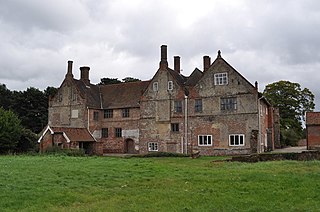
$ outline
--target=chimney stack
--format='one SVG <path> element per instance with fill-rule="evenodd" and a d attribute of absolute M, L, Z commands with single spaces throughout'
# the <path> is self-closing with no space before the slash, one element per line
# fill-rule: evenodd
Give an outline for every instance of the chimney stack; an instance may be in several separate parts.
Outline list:
<path fill-rule="evenodd" d="M 74 61 L 68 61 L 68 65 L 66 77 L 70 77 L 73 78 L 72 70 L 73 62 Z"/>
<path fill-rule="evenodd" d="M 211 64 L 211 58 L 208 56 L 203 56 L 203 68 L 204 72 L 208 70 Z"/>
<path fill-rule="evenodd" d="M 161 48 L 161 55 L 160 68 L 166 68 L 168 67 L 167 56 L 167 47 L 166 45 L 162 45 Z"/>
<path fill-rule="evenodd" d="M 84 82 L 86 85 L 90 85 L 89 74 L 90 67 L 84 66 L 82 67 L 80 67 L 80 80 Z"/>
<path fill-rule="evenodd" d="M 179 73 L 180 73 L 180 69 L 181 71 L 180 66 L 180 56 L 174 56 L 174 71 L 178 72 Z"/>

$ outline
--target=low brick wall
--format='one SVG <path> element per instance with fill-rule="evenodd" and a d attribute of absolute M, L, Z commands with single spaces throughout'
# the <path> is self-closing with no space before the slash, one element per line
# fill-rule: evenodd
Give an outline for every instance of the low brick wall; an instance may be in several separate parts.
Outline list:
<path fill-rule="evenodd" d="M 231 157 L 233 158 L 228 161 L 248 162 L 254 163 L 255 162 L 266 161 L 270 161 L 289 160 L 308 161 L 309 160 L 320 160 L 320 151 L 305 151 L 301 153 L 284 153 L 264 154 L 256 154 L 241 156 L 237 156 Z"/>

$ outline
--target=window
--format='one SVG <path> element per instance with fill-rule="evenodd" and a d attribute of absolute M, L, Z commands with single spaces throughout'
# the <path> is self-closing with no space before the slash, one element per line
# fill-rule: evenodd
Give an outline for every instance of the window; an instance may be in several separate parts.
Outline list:
<path fill-rule="evenodd" d="M 182 101 L 174 101 L 174 112 L 179 113 L 183 112 L 182 111 Z"/>
<path fill-rule="evenodd" d="M 129 112 L 129 108 L 124 108 L 126 109 L 122 109 L 122 117 L 129 117 L 130 116 Z"/>
<path fill-rule="evenodd" d="M 102 138 L 108 138 L 108 128 L 102 128 L 101 135 Z"/>
<path fill-rule="evenodd" d="M 244 146 L 245 139 L 243 138 L 245 138 L 243 134 L 233 134 L 229 135 L 229 146 Z"/>
<path fill-rule="evenodd" d="M 212 146 L 212 135 L 198 135 L 198 145 L 201 146 Z"/>
<path fill-rule="evenodd" d="M 59 102 L 62 102 L 62 95 L 63 94 L 59 93 L 59 99 L 58 97 Z"/>
<path fill-rule="evenodd" d="M 168 81 L 168 90 L 173 90 L 173 81 Z"/>
<path fill-rule="evenodd" d="M 122 128 L 115 128 L 115 137 L 122 137 Z"/>
<path fill-rule="evenodd" d="M 171 123 L 171 131 L 174 132 L 179 132 L 179 123 Z"/>
<path fill-rule="evenodd" d="M 237 99 L 234 97 L 230 98 L 221 98 L 221 110 L 236 110 L 237 108 Z"/>
<path fill-rule="evenodd" d="M 94 121 L 98 121 L 99 117 L 99 112 L 95 111 L 94 110 L 93 117 Z"/>
<path fill-rule="evenodd" d="M 195 102 L 195 112 L 202 112 L 202 99 L 196 99 Z"/>
<path fill-rule="evenodd" d="M 148 145 L 148 151 L 158 151 L 158 143 L 156 142 L 149 142 Z"/>
<path fill-rule="evenodd" d="M 227 85 L 228 83 L 228 78 L 227 73 L 216 73 L 218 74 L 214 74 L 214 85 Z"/>
<path fill-rule="evenodd" d="M 158 82 L 154 82 L 153 85 L 153 91 L 158 91 Z"/>
<path fill-rule="evenodd" d="M 104 118 L 113 118 L 113 109 L 107 109 L 105 110 L 104 111 Z"/>

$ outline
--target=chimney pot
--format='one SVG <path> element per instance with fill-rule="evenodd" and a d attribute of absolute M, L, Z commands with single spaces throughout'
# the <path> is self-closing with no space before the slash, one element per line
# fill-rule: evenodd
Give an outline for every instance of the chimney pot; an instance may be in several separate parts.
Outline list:
<path fill-rule="evenodd" d="M 166 68 L 168 67 L 167 56 L 167 47 L 166 45 L 162 45 L 161 48 L 161 55 L 160 68 Z"/>
<path fill-rule="evenodd" d="M 204 72 L 208 70 L 211 64 L 211 58 L 208 56 L 203 56 L 203 68 Z"/>
<path fill-rule="evenodd" d="M 178 72 L 179 73 L 180 73 L 180 69 L 181 71 L 180 66 L 180 56 L 174 56 L 174 71 Z"/>
<path fill-rule="evenodd" d="M 90 85 L 89 74 L 90 67 L 86 66 L 82 66 L 84 67 L 80 67 L 80 80 L 84 82 L 86 85 Z"/>
<path fill-rule="evenodd" d="M 73 62 L 74 61 L 68 61 L 68 65 L 66 77 L 70 77 L 73 78 L 72 70 Z"/>

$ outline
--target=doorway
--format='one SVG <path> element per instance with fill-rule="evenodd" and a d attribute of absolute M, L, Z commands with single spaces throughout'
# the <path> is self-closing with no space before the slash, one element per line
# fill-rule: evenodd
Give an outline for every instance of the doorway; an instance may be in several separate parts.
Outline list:
<path fill-rule="evenodd" d="M 125 153 L 131 154 L 135 154 L 136 153 L 135 148 L 135 144 L 133 139 L 128 139 L 126 140 L 125 141 Z"/>

